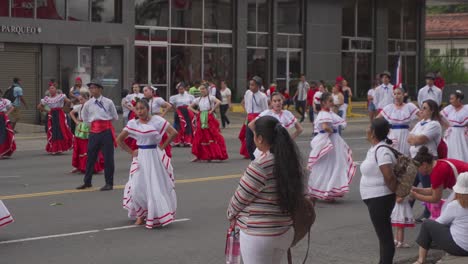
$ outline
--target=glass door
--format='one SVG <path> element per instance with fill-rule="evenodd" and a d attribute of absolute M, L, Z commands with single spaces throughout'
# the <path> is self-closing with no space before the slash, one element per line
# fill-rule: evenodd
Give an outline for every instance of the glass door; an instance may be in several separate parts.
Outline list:
<path fill-rule="evenodd" d="M 149 60 L 150 58 L 149 68 L 150 68 L 149 72 L 149 76 L 150 84 L 159 89 L 158 90 L 159 96 L 168 100 L 170 95 L 168 88 L 169 87 L 168 82 L 168 46 L 151 46 Z"/>
<path fill-rule="evenodd" d="M 299 81 L 302 70 L 302 50 L 286 49 L 279 49 L 277 53 L 277 76 L 276 81 L 279 89 L 286 88 L 286 92 L 287 90 L 291 96 L 295 93 L 296 88 Z"/>

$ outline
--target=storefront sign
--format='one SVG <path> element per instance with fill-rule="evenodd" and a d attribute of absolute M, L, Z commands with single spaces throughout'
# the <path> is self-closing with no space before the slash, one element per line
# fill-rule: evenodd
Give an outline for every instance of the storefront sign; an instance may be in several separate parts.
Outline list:
<path fill-rule="evenodd" d="M 42 32 L 42 28 L 41 27 L 33 26 L 29 26 L 9 25 L 0 25 L 0 33 L 8 33 L 22 35 L 26 35 L 39 34 Z"/>

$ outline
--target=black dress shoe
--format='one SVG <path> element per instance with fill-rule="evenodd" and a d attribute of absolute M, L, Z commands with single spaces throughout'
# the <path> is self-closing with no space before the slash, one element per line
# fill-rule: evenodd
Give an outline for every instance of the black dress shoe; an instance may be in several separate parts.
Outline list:
<path fill-rule="evenodd" d="M 107 184 L 101 188 L 100 191 L 106 191 L 113 190 L 113 186 L 108 184 Z"/>
<path fill-rule="evenodd" d="M 79 186 L 75 189 L 80 190 L 82 190 L 87 188 L 91 188 L 93 186 L 90 184 L 84 184 Z"/>

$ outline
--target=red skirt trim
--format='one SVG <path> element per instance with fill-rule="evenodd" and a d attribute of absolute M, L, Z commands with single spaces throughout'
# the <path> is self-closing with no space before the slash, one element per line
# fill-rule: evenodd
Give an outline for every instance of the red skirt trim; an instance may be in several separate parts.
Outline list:
<path fill-rule="evenodd" d="M 16 149 L 16 145 L 14 136 L 14 132 L 12 128 L 8 117 L 4 112 L 0 112 L 0 116 L 3 116 L 3 119 L 5 123 L 5 129 L 6 137 L 4 141 L 0 146 L 0 157 L 7 157 L 11 156 Z"/>
<path fill-rule="evenodd" d="M 188 130 L 194 131 L 193 122 L 194 118 L 194 114 L 189 109 L 188 111 L 187 106 L 181 106 L 177 108 L 177 114 L 180 122 L 179 127 L 178 135 L 177 136 L 173 142 L 177 145 L 180 144 L 192 144 L 193 138 L 193 134 L 187 133 L 185 132 Z M 182 109 L 187 109 L 189 120 L 186 120 L 185 116 L 183 115 L 182 111 L 186 111 Z"/>
<path fill-rule="evenodd" d="M 202 129 L 199 115 L 197 115 L 197 124 L 194 136 L 192 148 L 192 154 L 196 156 L 200 160 L 224 160 L 228 159 L 228 155 L 224 138 L 220 132 L 219 123 L 216 119 L 213 114 L 208 114 L 208 128 Z"/>
<path fill-rule="evenodd" d="M 73 135 L 66 121 L 66 115 L 62 109 L 63 108 L 54 108 L 49 111 L 48 117 L 47 141 L 46 151 L 52 154 L 61 153 L 67 151 L 71 149 L 73 144 Z M 53 130 L 52 132 L 53 126 L 53 122 L 59 122 L 59 126 L 62 137 L 62 139 L 52 139 Z M 55 111 L 58 112 L 58 120 L 54 121 L 51 114 Z"/>
<path fill-rule="evenodd" d="M 88 143 L 88 139 L 83 139 L 75 137 L 74 144 L 72 160 L 72 165 L 73 167 L 79 169 L 83 174 L 86 170 L 87 158 Z M 98 159 L 94 166 L 94 173 L 96 173 L 100 172 L 104 170 L 104 158 L 101 152 L 99 152 L 98 157 Z"/>

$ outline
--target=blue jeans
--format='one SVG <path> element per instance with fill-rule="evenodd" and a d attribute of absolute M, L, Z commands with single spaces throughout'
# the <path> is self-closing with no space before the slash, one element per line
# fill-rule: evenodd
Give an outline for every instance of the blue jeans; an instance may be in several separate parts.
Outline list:
<path fill-rule="evenodd" d="M 415 179 L 413 186 L 417 187 L 421 182 L 422 187 L 425 188 L 430 188 L 431 186 L 430 176 L 428 175 L 423 175 L 418 172 Z M 423 215 L 425 218 L 429 218 L 431 214 L 430 213 L 426 206 L 425 209 L 423 213 Z M 414 204 L 414 200 L 411 204 L 412 207 Z"/>

